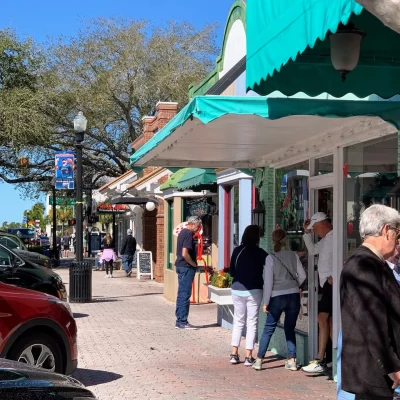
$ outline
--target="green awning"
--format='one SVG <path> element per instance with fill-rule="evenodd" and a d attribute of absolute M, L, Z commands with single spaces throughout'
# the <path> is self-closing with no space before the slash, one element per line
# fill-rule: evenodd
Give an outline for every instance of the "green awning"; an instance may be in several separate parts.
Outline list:
<path fill-rule="evenodd" d="M 160 190 L 163 191 L 169 189 L 178 188 L 178 183 L 183 176 L 191 169 L 189 168 L 181 168 L 183 169 L 179 169 L 169 177 L 169 179 L 160 186 Z"/>
<path fill-rule="evenodd" d="M 344 126 L 349 131 L 358 124 L 367 126 L 376 121 L 366 117 L 377 117 L 400 128 L 400 102 L 330 100 L 223 96 L 200 96 L 193 99 L 170 121 L 130 158 L 131 164 L 169 167 L 173 166 L 215 168 L 254 168 L 267 163 L 262 158 L 267 154 L 272 154 L 286 146 L 295 147 L 297 142 L 301 144 L 306 140 L 321 133 L 337 131 Z M 393 127 L 393 133 L 397 130 Z"/>
<path fill-rule="evenodd" d="M 247 3 L 247 28 L 246 87 L 262 95 L 267 95 L 275 91 L 279 91 L 288 96 L 303 92 L 310 96 L 316 96 L 325 92 L 339 98 L 349 93 L 361 98 L 376 94 L 384 98 L 389 98 L 400 93 L 400 36 L 363 8 L 353 0 L 252 0 Z M 360 59 L 357 66 L 347 77 L 346 81 L 342 83 L 339 74 L 332 65 L 330 54 L 330 40 L 327 34 L 336 32 L 340 23 L 346 24 L 350 21 L 367 35 L 361 41 Z"/>
<path fill-rule="evenodd" d="M 177 185 L 179 189 L 187 189 L 192 188 L 198 186 L 209 185 L 215 183 L 217 179 L 215 174 L 214 169 L 191 168 L 179 181 Z"/>

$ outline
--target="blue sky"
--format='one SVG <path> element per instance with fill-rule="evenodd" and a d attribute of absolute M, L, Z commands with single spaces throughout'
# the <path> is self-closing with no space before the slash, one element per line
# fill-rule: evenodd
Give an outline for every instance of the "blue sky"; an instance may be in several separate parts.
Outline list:
<path fill-rule="evenodd" d="M 62 1 L 38 0 L 14 0 L 2 2 L 0 17 L 0 29 L 13 28 L 21 38 L 32 37 L 35 41 L 44 42 L 49 38 L 62 35 L 66 37 L 74 36 L 78 29 L 84 25 L 85 21 L 99 16 L 104 17 L 122 17 L 136 19 L 147 19 L 158 25 L 170 20 L 189 21 L 199 28 L 208 22 L 219 24 L 217 44 L 221 46 L 222 36 L 229 10 L 235 0 L 163 0 L 144 1 L 136 0 L 79 0 Z M 0 224 L 4 221 L 21 221 L 24 210 L 31 207 L 35 202 L 20 198 L 20 194 L 12 185 L 0 183 L 1 194 L 0 199 Z"/>

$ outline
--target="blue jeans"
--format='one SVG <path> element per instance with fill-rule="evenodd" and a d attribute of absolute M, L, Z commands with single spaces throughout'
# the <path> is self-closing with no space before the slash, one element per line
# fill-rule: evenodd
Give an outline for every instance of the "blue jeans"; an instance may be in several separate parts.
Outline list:
<path fill-rule="evenodd" d="M 285 312 L 284 330 L 287 344 L 288 353 L 287 358 L 296 358 L 296 345 L 295 328 L 300 309 L 300 297 L 299 293 L 295 293 L 279 296 L 271 297 L 268 308 L 269 311 L 261 338 L 259 342 L 258 358 L 264 358 L 266 353 L 272 336 L 280 319 L 282 312 Z"/>
<path fill-rule="evenodd" d="M 192 267 L 182 267 L 176 266 L 176 272 L 178 276 L 178 291 L 176 305 L 176 325 L 184 325 L 188 323 L 188 319 L 190 303 L 190 299 L 192 290 L 192 285 L 196 272 L 196 268 Z"/>
<path fill-rule="evenodd" d="M 340 331 L 339 334 L 338 341 L 337 362 L 337 400 L 353 400 L 355 399 L 355 395 L 342 390 L 341 385 L 341 363 L 342 341 L 342 331 Z"/>
<path fill-rule="evenodd" d="M 128 273 L 132 270 L 133 257 L 135 256 L 131 255 L 122 255 L 122 264 L 123 268 L 127 274 Z"/>

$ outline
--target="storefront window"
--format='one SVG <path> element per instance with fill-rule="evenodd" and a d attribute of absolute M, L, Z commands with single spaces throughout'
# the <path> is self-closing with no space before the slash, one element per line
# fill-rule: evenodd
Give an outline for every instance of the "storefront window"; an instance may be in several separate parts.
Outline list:
<path fill-rule="evenodd" d="M 315 162 L 315 175 L 325 175 L 323 174 L 333 173 L 333 155 L 329 155 L 316 159 Z"/>
<path fill-rule="evenodd" d="M 276 170 L 275 206 L 276 220 L 276 225 L 287 231 L 288 237 L 288 247 L 292 250 L 298 253 L 304 269 L 307 275 L 308 269 L 308 258 L 305 252 L 304 242 L 302 238 L 304 221 L 309 217 L 309 192 L 308 188 L 309 168 L 309 161 L 307 160 L 301 163 L 280 169 Z M 296 325 L 296 329 L 308 333 L 308 292 L 305 291 L 301 300 L 303 318 L 299 318 Z M 284 322 L 283 316 L 280 323 Z"/>
<path fill-rule="evenodd" d="M 398 155 L 398 145 L 397 137 L 390 137 L 351 146 L 345 149 L 344 156 L 345 163 L 343 168 L 344 176 L 345 224 L 344 247 L 344 259 L 347 259 L 361 243 L 361 238 L 359 232 L 360 217 L 365 209 L 374 203 L 390 205 L 390 201 L 388 194 L 394 187 L 397 183 Z"/>
<path fill-rule="evenodd" d="M 183 217 L 185 222 L 191 216 L 199 216 L 202 221 L 203 231 L 203 235 L 202 233 L 204 243 L 203 254 L 211 254 L 212 242 L 212 214 L 211 216 L 212 208 L 211 206 L 212 200 L 211 198 L 188 198 L 183 200 Z"/>

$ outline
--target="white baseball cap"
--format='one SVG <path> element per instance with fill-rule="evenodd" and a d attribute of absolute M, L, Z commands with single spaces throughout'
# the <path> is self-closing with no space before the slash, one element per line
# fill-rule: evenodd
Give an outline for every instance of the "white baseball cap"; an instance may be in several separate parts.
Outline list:
<path fill-rule="evenodd" d="M 320 222 L 325 220 L 328 218 L 327 215 L 323 212 L 317 212 L 312 216 L 310 220 L 310 224 L 308 225 L 307 229 L 312 229 L 314 225 L 318 222 Z"/>

